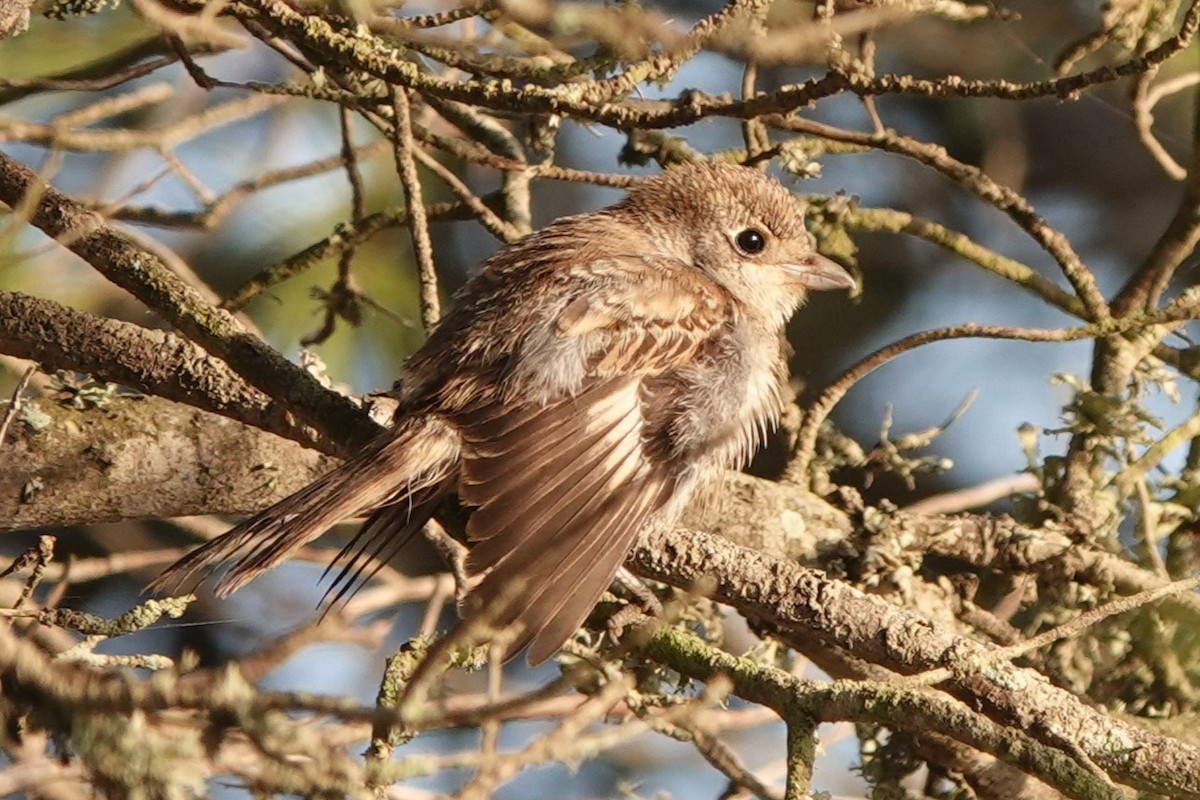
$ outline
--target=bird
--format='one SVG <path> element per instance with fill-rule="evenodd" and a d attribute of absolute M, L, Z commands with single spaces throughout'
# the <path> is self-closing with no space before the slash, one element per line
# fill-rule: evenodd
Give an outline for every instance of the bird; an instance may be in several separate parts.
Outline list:
<path fill-rule="evenodd" d="M 404 366 L 397 390 L 399 403 L 391 427 L 335 469 L 177 561 L 152 586 L 160 590 L 234 561 L 215 587 L 222 597 L 278 565 L 343 518 L 368 517 L 332 564 L 341 566 L 333 585 L 346 588 L 386 561 L 430 520 L 444 499 L 455 495 L 468 510 L 466 571 L 476 582 L 459 611 L 467 622 L 485 613 L 492 630 L 506 630 L 505 661 L 527 648 L 526 661 L 535 666 L 552 657 L 582 624 L 611 583 L 645 525 L 671 525 L 693 501 L 710 496 L 724 471 L 744 467 L 780 417 L 788 351 L 783 328 L 811 291 L 856 288 L 848 270 L 817 251 L 800 199 L 767 173 L 737 164 L 707 161 L 673 168 L 635 184 L 621 201 L 604 209 L 561 218 L 490 256 L 456 294 L 451 308 Z"/>

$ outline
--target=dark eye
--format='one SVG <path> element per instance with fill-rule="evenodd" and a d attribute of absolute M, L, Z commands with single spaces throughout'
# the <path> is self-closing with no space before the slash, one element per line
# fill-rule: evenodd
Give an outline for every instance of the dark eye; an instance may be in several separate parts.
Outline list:
<path fill-rule="evenodd" d="M 753 228 L 747 228 L 738 233 L 735 238 L 735 244 L 742 253 L 748 255 L 756 255 L 760 253 L 765 249 L 767 241 L 765 236 L 760 230 Z"/>

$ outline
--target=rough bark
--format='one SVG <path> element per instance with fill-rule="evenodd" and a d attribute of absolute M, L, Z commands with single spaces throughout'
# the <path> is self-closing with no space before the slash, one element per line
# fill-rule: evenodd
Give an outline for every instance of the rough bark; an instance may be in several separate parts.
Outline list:
<path fill-rule="evenodd" d="M 195 514 L 252 512 L 301 487 L 332 465 L 328 458 L 292 442 L 224 418 L 159 398 L 117 397 L 97 408 L 79 410 L 47 399 L 27 400 L 0 451 L 0 531 L 145 518 L 163 518 Z"/>

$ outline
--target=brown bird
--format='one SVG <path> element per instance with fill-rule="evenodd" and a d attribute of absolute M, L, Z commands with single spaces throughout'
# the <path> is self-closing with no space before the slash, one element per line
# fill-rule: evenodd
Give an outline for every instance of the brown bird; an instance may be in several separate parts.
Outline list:
<path fill-rule="evenodd" d="M 532 642 L 527 658 L 532 665 L 549 658 L 580 625 L 613 579 L 644 524 L 673 522 L 698 492 L 715 483 L 725 469 L 743 467 L 778 418 L 786 369 L 782 328 L 810 291 L 854 287 L 846 270 L 816 252 L 797 199 L 773 179 L 753 169 L 712 163 L 678 168 L 641 183 L 613 207 L 560 220 L 491 256 L 456 296 L 453 309 L 406 364 L 394 427 L 344 464 L 180 560 L 155 581 L 160 587 L 237 557 L 216 590 L 225 595 L 275 566 L 344 517 L 371 515 L 336 561 L 344 564 L 333 586 L 344 590 L 365 574 L 369 561 L 383 562 L 428 521 L 444 496 L 455 492 L 471 512 L 467 571 L 484 578 L 471 592 L 465 616 L 487 612 L 490 624 L 515 631 L 508 657 Z"/>

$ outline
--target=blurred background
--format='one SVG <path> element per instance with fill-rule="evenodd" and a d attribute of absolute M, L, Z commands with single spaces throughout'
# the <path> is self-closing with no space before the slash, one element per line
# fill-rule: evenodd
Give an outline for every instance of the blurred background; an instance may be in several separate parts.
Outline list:
<path fill-rule="evenodd" d="M 1118 80 L 1069 101 L 941 100 L 885 95 L 875 101 L 885 126 L 935 144 L 1026 196 L 1047 221 L 1067 236 L 1108 294 L 1120 286 L 1164 229 L 1182 190 L 1138 141 L 1128 107 L 1129 85 Z M 920 477 L 914 488 L 888 477 L 869 483 L 852 471 L 837 478 L 898 504 L 1019 472 L 1027 463 L 1016 433 L 1023 424 L 1054 430 L 1069 394 L 1054 375 L 1088 376 L 1092 345 L 967 340 L 934 344 L 894 360 L 858 384 L 833 412 L 836 426 L 870 447 L 890 413 L 893 436 L 942 425 L 970 395 L 975 401 L 929 448 L 953 468 Z M 5 102 L 0 119 L 0 149 L 43 172 L 63 191 L 104 206 L 196 211 L 199 185 L 215 196 L 258 174 L 337 155 L 341 142 L 337 109 L 330 103 L 299 101 L 250 110 L 191 139 L 185 132 L 172 152 L 196 181 L 189 187 L 153 148 L 56 151 L 21 140 L 16 121 L 47 122 L 99 98 L 93 93 L 43 92 Z M 1062 328 L 1078 322 L 1027 293 L 927 243 L 889 233 L 857 236 L 862 296 L 817 295 L 790 326 L 793 375 L 809 397 L 857 360 L 908 333 L 963 322 Z M 876 64 L 880 72 L 1022 81 L 1047 79 L 1064 47 L 1098 28 L 1101 3 L 1005 2 L 1005 17 L 960 24 L 922 16 L 878 34 Z M 219 296 L 227 296 L 255 274 L 327 236 L 350 215 L 350 190 L 344 171 L 337 169 L 253 193 L 211 227 L 128 223 L 133 234 L 162 243 Z M 804 181 L 780 175 L 798 194 L 850 196 L 864 207 L 896 208 L 936 221 L 1067 286 L 1050 257 L 1009 220 L 934 172 L 901 157 L 873 152 L 818 157 L 819 175 Z M 404 358 L 422 341 L 414 265 L 406 229 L 391 228 L 373 238 L 354 255 L 354 275 L 373 302 L 357 327 L 341 322 L 327 340 L 311 347 L 333 381 L 355 395 L 388 389 Z M 313 617 L 322 592 L 319 566 L 285 566 L 219 605 L 210 600 L 185 620 L 106 644 L 107 652 L 176 652 L 186 644 L 211 661 L 233 658 Z M 496 797 L 718 797 L 721 782 L 688 745 L 643 736 L 581 766 L 576 776 L 556 768 L 533 771 L 505 787 Z M 158 324 L 137 302 L 61 248 L 28 230 L 0 239 L 0 286 L 150 327 Z M 145 23 L 125 7 L 89 18 L 33 19 L 27 33 L 0 42 L 0 79 L 51 76 L 153 35 Z M 421 610 L 407 608 L 378 618 L 388 633 L 376 647 L 332 643 L 306 649 L 264 679 L 270 687 L 346 694 L 372 704 L 385 657 L 415 633 Z M 269 342 L 294 360 L 325 317 L 318 294 L 335 284 L 337 260 L 331 259 L 257 296 L 246 309 Z M 103 119 L 96 128 L 160 129 L 249 96 L 234 89 L 201 90 L 177 64 L 107 94 L 163 91 L 163 100 Z M 598 172 L 648 174 L 658 168 L 621 165 L 626 136 L 606 128 L 567 121 L 558 136 L 557 163 Z M 500 244 L 473 221 L 434 224 L 435 260 L 447 294 Z M 168 522 L 134 522 L 58 531 L 60 555 L 118 552 L 180 536 Z M 714 95 L 740 92 L 743 66 L 719 54 L 701 53 L 668 84 L 643 88 L 646 98 L 674 97 L 687 87 Z M 534 185 L 534 226 L 619 200 L 617 189 L 546 181 Z M 253 45 L 200 60 L 207 73 L 231 81 L 278 81 L 292 73 L 278 54 L 249 39 Z M 815 785 L 851 797 L 863 793 L 854 768 L 858 746 L 848 725 L 828 729 Z M 64 604 L 115 617 L 136 602 L 143 575 L 78 586 Z M 1187 157 L 1193 94 L 1183 91 L 1156 106 L 1154 131 L 1167 151 Z M 390 151 L 386 146 L 361 162 L 368 212 L 403 204 Z M 783 736 L 779 725 L 756 725 L 732 739 L 750 767 L 782 774 Z M 713 120 L 670 132 L 704 153 L 742 146 L 737 121 Z M 804 116 L 844 128 L 870 130 L 862 103 L 849 96 L 824 100 Z M 765 91 L 823 73 L 819 66 L 761 68 L 758 88 Z M 1196 389 L 1185 385 L 1181 402 L 1154 395 L 1147 406 L 1169 425 L 1191 413 Z M 681 31 L 719 3 L 656 3 Z M 411 747 L 432 750 L 473 746 L 473 731 L 423 735 Z M 481 195 L 498 187 L 494 171 L 446 161 Z M 435 571 L 436 557 L 416 547 L 404 555 L 403 571 Z M 535 722 L 506 727 L 502 746 L 517 744 L 546 727 Z M 10 393 L 23 366 L 10 358 L 0 362 L 0 393 Z M 423 784 L 434 791 L 450 791 L 464 775 L 448 772 Z M 510 679 L 530 685 L 555 673 L 553 665 L 532 676 L 514 664 Z M 1044 431 L 1037 439 L 1043 454 L 1063 451 L 1065 439 Z M 3 538 L 4 553 L 19 553 L 39 531 Z M 355 124 L 355 141 L 363 145 L 378 135 L 368 126 Z M 431 201 L 450 197 L 436 180 L 428 180 Z M 1119 55 L 1104 51 L 1082 62 L 1090 67 Z M 1180 282 L 1194 282 L 1193 264 L 1180 272 Z M 1159 77 L 1187 66 L 1175 58 Z"/>

